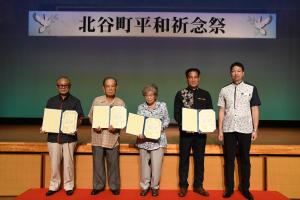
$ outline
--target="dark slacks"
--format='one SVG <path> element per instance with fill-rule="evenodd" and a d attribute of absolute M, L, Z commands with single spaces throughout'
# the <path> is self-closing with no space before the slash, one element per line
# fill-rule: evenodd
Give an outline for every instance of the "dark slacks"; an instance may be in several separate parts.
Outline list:
<path fill-rule="evenodd" d="M 93 160 L 93 189 L 97 189 L 99 190 L 105 188 L 106 179 L 105 160 L 106 160 L 107 167 L 108 183 L 111 190 L 119 190 L 120 188 L 120 181 L 119 160 L 119 146 L 116 147 L 111 149 L 97 146 L 92 146 Z"/>
<path fill-rule="evenodd" d="M 206 134 L 193 133 L 189 133 L 182 132 L 180 133 L 179 150 L 179 186 L 182 187 L 187 188 L 189 184 L 188 184 L 189 162 L 190 153 L 191 149 L 193 150 L 194 166 L 194 181 L 193 186 L 194 188 L 201 187 L 203 186 L 204 174 L 204 162 L 205 148 L 207 136 Z"/>
<path fill-rule="evenodd" d="M 228 133 L 224 133 L 224 151 L 225 169 L 224 168 L 225 175 L 225 184 L 226 190 L 231 191 L 234 189 L 234 164 L 236 153 L 238 152 L 239 161 L 240 167 L 240 186 L 244 191 L 248 191 L 250 186 L 250 171 L 251 167 L 250 160 L 250 155 L 249 155 L 251 143 L 251 134 L 247 134 L 235 132 L 226 132 Z"/>

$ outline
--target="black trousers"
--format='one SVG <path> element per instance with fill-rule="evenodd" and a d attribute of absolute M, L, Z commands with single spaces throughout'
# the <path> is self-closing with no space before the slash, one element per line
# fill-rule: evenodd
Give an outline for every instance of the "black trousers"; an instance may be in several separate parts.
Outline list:
<path fill-rule="evenodd" d="M 224 150 L 225 170 L 224 168 L 225 174 L 225 184 L 226 190 L 231 191 L 234 189 L 234 163 L 236 154 L 238 155 L 240 168 L 239 173 L 240 171 L 240 185 L 241 189 L 245 191 L 249 191 L 250 183 L 250 171 L 251 167 L 250 160 L 250 155 L 249 155 L 251 143 L 251 134 L 247 134 L 235 132 L 226 132 L 228 133 L 224 133 Z"/>
<path fill-rule="evenodd" d="M 194 188 L 203 186 L 204 174 L 204 162 L 205 148 L 207 136 L 206 134 L 193 133 L 189 133 L 182 132 L 180 133 L 179 150 L 179 186 L 182 187 L 187 188 L 189 184 L 188 184 L 189 160 L 191 148 L 193 150 L 194 166 L 194 181 L 193 186 Z"/>

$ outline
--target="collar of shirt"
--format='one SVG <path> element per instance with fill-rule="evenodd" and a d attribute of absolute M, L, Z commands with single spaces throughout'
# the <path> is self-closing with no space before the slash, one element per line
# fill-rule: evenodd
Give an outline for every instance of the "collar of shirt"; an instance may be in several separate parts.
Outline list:
<path fill-rule="evenodd" d="M 186 88 L 188 91 L 194 92 L 200 89 L 198 88 L 200 87 L 194 88 L 193 88 L 189 86 Z"/>
<path fill-rule="evenodd" d="M 62 101 L 63 101 L 67 100 L 70 96 L 70 93 L 67 93 L 66 98 L 65 96 L 64 100 L 60 94 L 58 94 L 58 98 Z"/>
<path fill-rule="evenodd" d="M 110 102 L 108 101 L 105 95 L 104 95 L 100 102 L 101 103 L 105 104 L 106 105 L 113 105 L 115 101 L 116 98 L 114 96 L 114 99 Z"/>
<path fill-rule="evenodd" d="M 239 82 L 241 83 L 235 84 L 233 81 L 232 84 L 234 86 L 238 86 L 236 87 L 240 86 L 243 86 L 244 85 L 244 81 Z"/>
<path fill-rule="evenodd" d="M 153 110 L 157 109 L 159 105 L 159 102 L 157 101 L 155 101 L 155 107 L 149 107 L 147 103 L 145 102 L 141 105 L 143 105 L 143 108 Z"/>

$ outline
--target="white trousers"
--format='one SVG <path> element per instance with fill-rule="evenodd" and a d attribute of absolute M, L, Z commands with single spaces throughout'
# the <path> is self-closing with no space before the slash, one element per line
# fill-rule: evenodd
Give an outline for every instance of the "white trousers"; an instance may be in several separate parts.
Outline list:
<path fill-rule="evenodd" d="M 59 144 L 57 143 L 52 143 L 48 142 L 48 147 L 51 164 L 51 173 L 49 190 L 55 191 L 59 190 L 61 181 L 60 168 L 61 170 L 61 162 L 63 158 L 63 170 L 64 178 L 63 176 L 64 184 L 64 189 L 67 190 L 73 190 L 74 186 L 74 159 L 73 161 L 74 156 L 74 152 L 77 142 Z"/>

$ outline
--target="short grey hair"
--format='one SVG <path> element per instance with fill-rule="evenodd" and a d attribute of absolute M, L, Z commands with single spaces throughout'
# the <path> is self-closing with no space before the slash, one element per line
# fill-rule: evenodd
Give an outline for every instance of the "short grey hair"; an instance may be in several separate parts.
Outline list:
<path fill-rule="evenodd" d="M 158 89 L 156 85 L 154 84 L 151 84 L 147 85 L 143 88 L 142 93 L 144 97 L 148 92 L 152 91 L 157 98 L 158 94 Z"/>
<path fill-rule="evenodd" d="M 69 85 L 71 85 L 71 81 L 69 77 L 65 75 L 61 75 L 63 76 L 59 76 L 56 80 L 56 84 L 59 80 L 63 79 L 67 80 L 69 83 Z"/>

